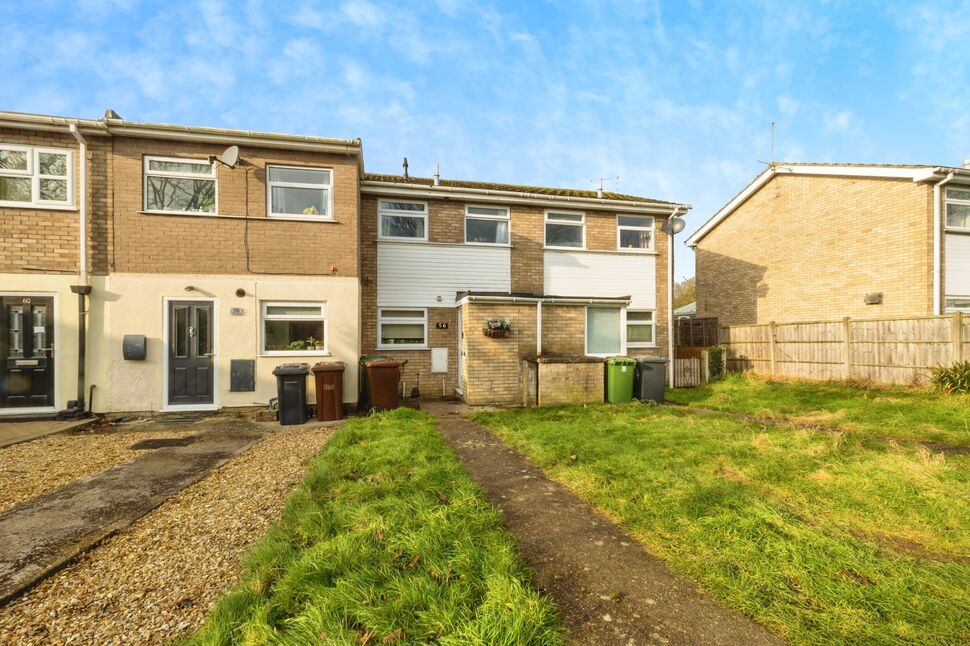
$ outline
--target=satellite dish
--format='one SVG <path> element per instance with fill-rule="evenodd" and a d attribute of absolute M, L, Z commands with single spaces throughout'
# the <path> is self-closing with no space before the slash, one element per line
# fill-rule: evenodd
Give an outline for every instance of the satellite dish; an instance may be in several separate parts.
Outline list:
<path fill-rule="evenodd" d="M 686 226 L 686 222 L 683 218 L 676 216 L 671 216 L 661 227 L 662 231 L 671 235 L 675 235 L 683 231 Z"/>
<path fill-rule="evenodd" d="M 233 145 L 227 148 L 222 154 L 219 159 L 222 164 L 230 168 L 234 168 L 238 164 L 240 151 L 238 146 Z"/>

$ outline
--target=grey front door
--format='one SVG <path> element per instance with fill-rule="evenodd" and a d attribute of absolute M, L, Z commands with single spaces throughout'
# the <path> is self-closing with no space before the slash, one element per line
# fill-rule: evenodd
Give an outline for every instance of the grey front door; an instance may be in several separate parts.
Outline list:
<path fill-rule="evenodd" d="M 200 405 L 213 403 L 214 370 L 213 365 L 213 303 L 205 301 L 173 301 L 168 304 L 169 332 L 168 405 Z"/>
<path fill-rule="evenodd" d="M 54 349 L 53 298 L 24 295 L 2 297 L 0 311 L 0 408 L 54 407 Z"/>

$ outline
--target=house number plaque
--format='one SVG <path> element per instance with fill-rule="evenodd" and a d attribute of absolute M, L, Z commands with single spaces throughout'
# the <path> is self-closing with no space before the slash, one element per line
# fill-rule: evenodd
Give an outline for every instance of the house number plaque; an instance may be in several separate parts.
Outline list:
<path fill-rule="evenodd" d="M 448 329 L 449 327 L 449 323 L 445 322 L 439 322 L 437 323 L 436 324 L 436 329 L 442 329 L 440 330 Z"/>

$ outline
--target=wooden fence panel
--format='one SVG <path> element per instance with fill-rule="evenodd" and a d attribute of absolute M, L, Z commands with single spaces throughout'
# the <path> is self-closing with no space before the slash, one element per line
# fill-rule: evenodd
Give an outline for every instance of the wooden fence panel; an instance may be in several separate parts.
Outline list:
<path fill-rule="evenodd" d="M 720 343 L 728 348 L 727 366 L 729 370 L 818 379 L 863 379 L 886 383 L 925 383 L 933 366 L 946 365 L 970 357 L 970 318 L 957 314 L 936 317 L 916 317 L 905 319 L 845 319 L 837 321 L 809 321 L 793 323 L 722 327 L 719 334 Z"/>

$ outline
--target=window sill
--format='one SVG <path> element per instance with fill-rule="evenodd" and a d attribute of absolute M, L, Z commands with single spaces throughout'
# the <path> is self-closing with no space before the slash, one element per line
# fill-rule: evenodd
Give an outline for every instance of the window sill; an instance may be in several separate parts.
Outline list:
<path fill-rule="evenodd" d="M 616 248 L 616 253 L 632 254 L 637 255 L 657 255 L 657 253 L 654 249 L 622 248 Z"/>
<path fill-rule="evenodd" d="M 65 211 L 78 211 L 77 206 L 73 205 L 42 204 L 32 203 L 26 203 L 7 201 L 0 201 L 0 208 L 40 210 Z"/>
<path fill-rule="evenodd" d="M 384 346 L 378 345 L 375 350 L 384 351 L 425 351 L 430 350 L 430 347 L 426 345 L 420 346 Z"/>
<path fill-rule="evenodd" d="M 321 218 L 313 218 L 253 215 L 248 216 L 242 215 L 230 215 L 199 212 L 185 212 L 165 211 L 141 210 L 137 212 L 143 215 L 158 216 L 192 217 L 222 219 L 280 222 L 314 222 L 324 224 L 334 224 L 339 223 L 336 219 L 332 218 L 325 219 Z"/>
<path fill-rule="evenodd" d="M 286 214 L 267 214 L 266 218 L 274 220 L 312 221 L 313 222 L 333 222 L 335 218 L 328 216 L 328 217 L 308 215 Z"/>
<path fill-rule="evenodd" d="M 413 244 L 429 243 L 428 239 L 424 238 L 420 239 L 414 238 L 400 238 L 378 237 L 376 242 L 391 242 Z"/>
<path fill-rule="evenodd" d="M 628 343 L 627 347 L 629 351 L 630 350 L 653 349 L 657 349 L 660 347 L 656 344 L 630 344 Z"/>
<path fill-rule="evenodd" d="M 544 246 L 543 251 L 562 252 L 577 252 L 582 253 L 623 255 L 646 256 L 653 256 L 660 255 L 656 250 L 638 250 L 634 251 L 626 250 L 607 250 L 580 248 L 552 247 Z"/>
<path fill-rule="evenodd" d="M 327 357 L 334 356 L 328 351 L 322 350 L 320 351 L 265 351 L 260 353 L 258 356 L 268 358 L 291 357 Z"/>
<path fill-rule="evenodd" d="M 953 227 L 945 226 L 945 233 L 960 234 L 966 235 L 970 233 L 970 228 Z"/>
<path fill-rule="evenodd" d="M 508 243 L 494 243 L 472 242 L 468 242 L 466 241 L 463 246 L 489 247 L 496 248 L 510 248 L 513 246 Z"/>

